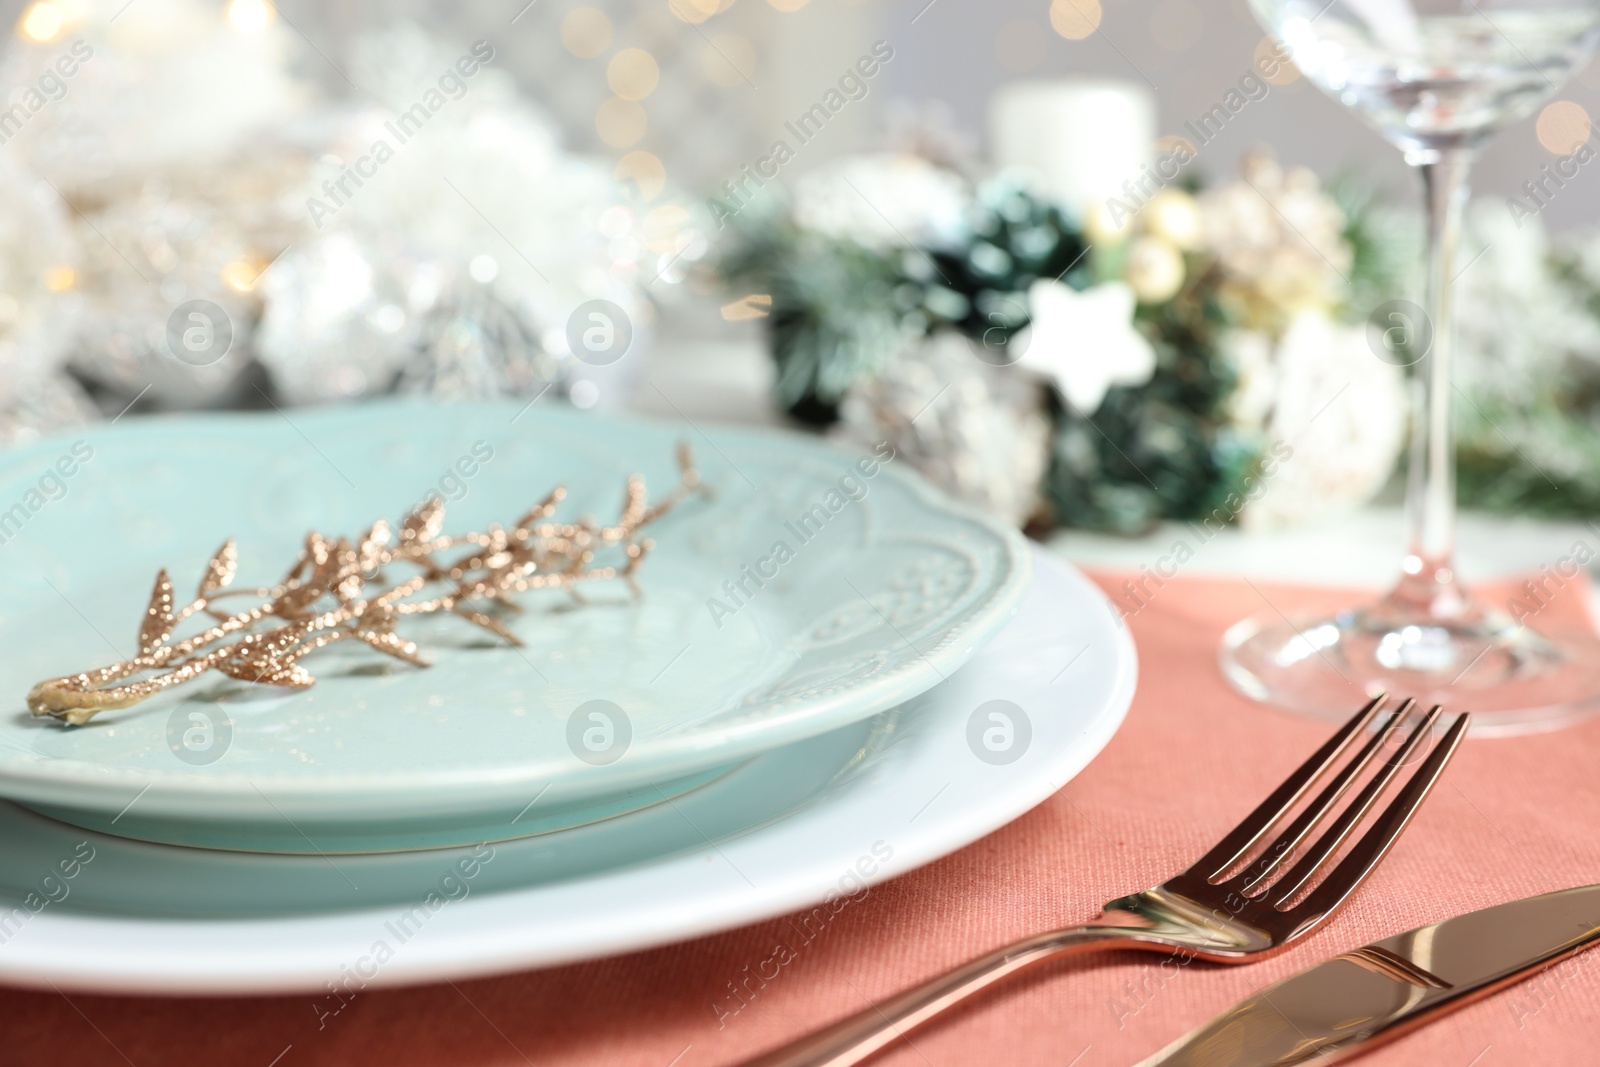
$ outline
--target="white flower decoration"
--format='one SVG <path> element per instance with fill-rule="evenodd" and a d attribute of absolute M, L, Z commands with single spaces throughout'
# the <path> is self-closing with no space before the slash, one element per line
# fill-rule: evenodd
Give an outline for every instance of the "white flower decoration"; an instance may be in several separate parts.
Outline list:
<path fill-rule="evenodd" d="M 1407 395 L 1402 369 L 1374 357 L 1363 327 L 1337 324 L 1319 310 L 1298 313 L 1279 342 L 1267 378 L 1272 396 L 1264 431 L 1281 462 L 1265 481 L 1266 491 L 1246 504 L 1239 520 L 1247 528 L 1272 528 L 1300 524 L 1365 503 L 1384 486 L 1403 446 Z"/>
<path fill-rule="evenodd" d="M 1038 280 L 1029 289 L 1031 324 L 1017 365 L 1051 379 L 1057 390 L 1076 412 L 1089 416 L 1098 410 L 1108 389 L 1117 385 L 1136 386 L 1149 382 L 1157 365 L 1154 349 L 1132 323 L 1136 300 L 1133 291 L 1123 282 L 1108 282 L 1080 292 L 1061 282 Z"/>

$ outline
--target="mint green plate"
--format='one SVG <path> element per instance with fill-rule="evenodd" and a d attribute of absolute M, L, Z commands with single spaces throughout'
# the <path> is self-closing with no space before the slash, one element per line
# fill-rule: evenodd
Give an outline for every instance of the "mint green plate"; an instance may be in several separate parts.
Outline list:
<path fill-rule="evenodd" d="M 761 752 L 850 724 L 915 696 L 952 673 L 1011 616 L 1028 582 L 1029 559 L 1019 534 L 951 503 L 888 457 L 849 453 L 794 435 L 623 420 L 535 406 L 387 404 L 319 411 L 123 420 L 0 456 L 0 794 L 67 822 L 141 840 L 247 851 L 329 853 L 407 850 L 526 836 L 609 817 L 693 790 Z M 304 661 L 319 682 L 299 692 L 208 678 L 76 728 L 27 714 L 23 697 L 34 681 L 130 657 L 154 573 L 166 566 L 182 596 L 194 587 L 211 552 L 229 535 L 238 539 L 240 586 L 276 582 L 308 531 L 355 536 L 379 516 L 397 520 L 430 491 L 445 496 L 447 533 L 512 521 L 559 481 L 571 491 L 563 515 L 614 519 L 627 474 L 645 474 L 655 496 L 675 484 L 674 445 L 689 440 L 715 499 L 689 501 L 650 528 L 656 547 L 640 572 L 641 600 L 617 584 L 590 586 L 583 607 L 556 592 L 526 594 L 512 625 L 527 646 L 512 649 L 456 618 L 421 618 L 407 632 L 435 662 L 421 670 L 362 647 L 335 646 Z"/>

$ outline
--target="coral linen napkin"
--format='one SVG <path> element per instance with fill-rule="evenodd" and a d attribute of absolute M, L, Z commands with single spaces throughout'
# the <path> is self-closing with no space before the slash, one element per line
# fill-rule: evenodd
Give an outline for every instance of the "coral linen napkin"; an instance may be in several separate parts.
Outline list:
<path fill-rule="evenodd" d="M 870 890 L 804 939 L 785 918 L 638 954 L 544 971 L 398 990 L 368 990 L 319 1027 L 317 997 L 149 999 L 0 990 L 0 1062 L 19 1066 L 240 1064 L 273 1067 L 374 1063 L 391 1067 L 604 1064 L 619 1067 L 699 1067 L 735 1063 L 1008 940 L 1089 917 L 1114 896 L 1156 883 L 1200 854 L 1325 737 L 1330 728 L 1252 704 L 1228 690 L 1215 666 L 1218 637 L 1230 622 L 1273 605 L 1285 611 L 1329 609 L 1358 599 L 1347 592 L 1180 577 L 1129 618 L 1142 661 L 1139 688 L 1123 730 L 1078 778 L 1025 817 L 947 858 Z M 1398 931 L 1524 895 L 1600 880 L 1600 719 L 1560 732 L 1516 739 L 1469 741 L 1391 855 L 1337 919 L 1302 945 L 1265 963 L 1235 968 L 1124 955 L 1064 963 L 1016 980 L 920 1031 L 877 1062 L 898 1067 L 976 1064 L 1114 1067 L 1139 1060 L 1236 1000 L 1315 961 Z M 1584 963 L 1517 986 L 1370 1055 L 1371 1067 L 1425 1063 L 1459 1067 L 1592 1062 L 1592 1035 L 1600 1031 L 1600 967 Z M 1540 615 L 1540 625 L 1589 625 L 1573 587 Z M 1104 575 L 1107 590 L 1120 588 L 1123 575 Z"/>

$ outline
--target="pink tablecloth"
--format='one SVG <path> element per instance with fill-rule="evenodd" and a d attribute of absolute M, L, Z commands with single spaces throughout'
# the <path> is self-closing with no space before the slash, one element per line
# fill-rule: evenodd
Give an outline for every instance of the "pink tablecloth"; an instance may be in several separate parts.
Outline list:
<path fill-rule="evenodd" d="M 1131 622 L 1143 665 L 1139 689 L 1124 728 L 1085 773 L 1029 815 L 944 860 L 883 885 L 843 911 L 734 1014 L 728 986 L 766 959 L 790 928 L 780 919 L 676 946 L 556 970 L 361 995 L 319 1031 L 313 996 L 185 1000 L 25 992 L 0 992 L 0 1063 L 22 1065 L 400 1065 L 601 1064 L 686 1067 L 732 1063 L 1011 938 L 1091 917 L 1105 900 L 1157 882 L 1199 854 L 1324 738 L 1327 730 L 1235 697 L 1218 676 L 1214 656 L 1219 633 L 1239 616 L 1264 610 L 1263 595 L 1283 611 L 1348 603 L 1349 594 L 1205 580 L 1170 581 Z M 1018 980 L 926 1029 L 879 1062 L 907 1067 L 975 1064 L 1111 1067 L 1133 1063 L 1256 988 L 1331 954 L 1462 911 L 1600 878 L 1600 726 L 1597 722 L 1529 739 L 1469 742 L 1391 856 L 1334 922 L 1292 952 L 1250 967 L 1201 965 L 1162 970 L 1154 956 L 1065 964 Z M 1600 1025 L 1600 967 L 1584 966 L 1561 978 L 1513 988 L 1372 1054 L 1364 1064 L 1465 1066 L 1593 1064 Z M 1540 620 L 1579 621 L 1578 605 L 1558 602 Z"/>

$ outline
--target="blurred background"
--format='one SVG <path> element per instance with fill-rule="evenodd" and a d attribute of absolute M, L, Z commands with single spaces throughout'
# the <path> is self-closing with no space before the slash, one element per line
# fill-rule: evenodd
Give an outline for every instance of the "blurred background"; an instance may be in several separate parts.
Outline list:
<path fill-rule="evenodd" d="M 556 403 L 682 418 L 785 423 L 848 438 L 891 439 L 936 483 L 1033 529 L 1071 525 L 1127 535 L 1172 519 L 1287 526 L 1365 503 L 1389 483 L 1403 440 L 1416 280 L 1416 187 L 1398 152 L 1298 74 L 1238 0 L 1204 6 L 1195 0 L 654 0 L 269 3 L 259 0 L 0 0 L 7 39 L 0 61 L 0 443 L 20 444 L 76 424 L 172 410 L 286 408 L 404 394 Z M 1479 163 L 1460 280 L 1462 497 L 1481 508 L 1571 516 L 1600 512 L 1600 191 L 1587 165 L 1598 74 L 1586 70 L 1552 102 L 1494 140 Z M 1286 474 L 1264 474 L 1276 446 L 1294 452 Z"/>
<path fill-rule="evenodd" d="M 1174 132 L 1211 105 L 1245 72 L 1264 34 L 1243 0 L 1107 0 L 1079 5 L 1098 14 L 1097 32 L 1072 41 L 1052 29 L 1048 0 L 905 0 L 640 0 L 582 3 L 540 0 L 519 13 L 517 2 L 393 0 L 381 3 L 282 1 L 274 8 L 288 24 L 293 67 L 327 91 L 361 99 L 363 91 L 347 79 L 363 36 L 400 22 L 412 22 L 461 49 L 481 38 L 496 47 L 498 65 L 557 122 L 571 148 L 615 159 L 635 150 L 653 153 L 676 183 L 690 190 L 716 186 L 756 155 L 876 40 L 889 41 L 897 54 L 867 98 L 826 131 L 794 169 L 797 173 L 837 155 L 876 146 L 897 125 L 918 117 L 940 124 L 976 152 L 987 142 L 989 101 L 998 88 L 1012 80 L 1087 76 L 1128 80 L 1148 90 L 1155 99 L 1161 133 Z M 1328 174 L 1356 168 L 1406 195 L 1412 178 L 1394 150 L 1303 81 L 1294 77 L 1275 87 L 1277 98 L 1222 135 L 1196 167 L 1213 177 L 1229 174 L 1238 155 L 1256 143 L 1271 143 L 1280 159 Z M 1494 140 L 1476 170 L 1478 194 L 1513 195 L 1536 165 L 1550 158 L 1529 120 Z M 611 61 L 635 48 L 648 54 L 660 73 L 657 87 L 640 101 L 645 117 L 638 130 L 605 117 L 601 107 L 618 95 L 606 77 Z M 1546 222 L 1559 228 L 1592 222 L 1600 205 L 1600 183 L 1586 181 L 1551 207 Z M 1562 95 L 1592 110 L 1600 96 L 1600 70 L 1590 67 Z M 13 25 L 30 5 L 22 0 L 0 0 L 0 21 Z"/>

